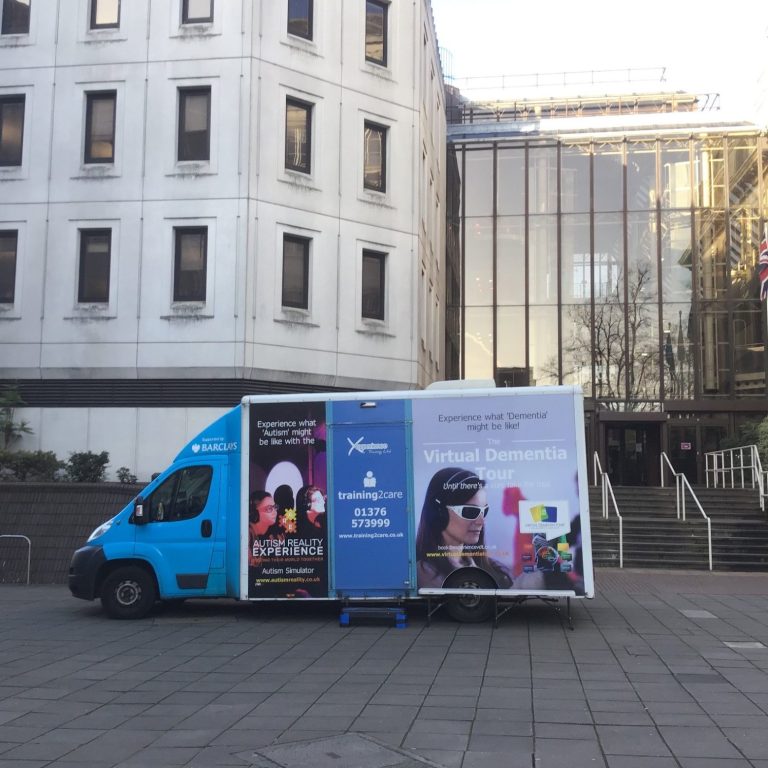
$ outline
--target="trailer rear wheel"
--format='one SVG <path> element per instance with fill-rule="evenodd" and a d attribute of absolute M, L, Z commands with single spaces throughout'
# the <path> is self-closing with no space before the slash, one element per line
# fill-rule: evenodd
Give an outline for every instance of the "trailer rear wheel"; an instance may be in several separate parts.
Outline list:
<path fill-rule="evenodd" d="M 144 617 L 153 606 L 156 598 L 156 590 L 153 578 L 146 570 L 138 566 L 124 566 L 113 571 L 104 581 L 101 593 L 101 603 L 108 616 L 115 619 L 136 619 Z"/>
<path fill-rule="evenodd" d="M 467 623 L 478 623 L 488 620 L 494 613 L 494 600 L 490 597 L 466 594 L 450 596 L 446 604 L 446 612 L 456 621 Z M 475 569 L 469 569 L 452 574 L 445 580 L 444 587 L 452 589 L 495 589 L 496 585 L 493 579 L 485 572 Z"/>

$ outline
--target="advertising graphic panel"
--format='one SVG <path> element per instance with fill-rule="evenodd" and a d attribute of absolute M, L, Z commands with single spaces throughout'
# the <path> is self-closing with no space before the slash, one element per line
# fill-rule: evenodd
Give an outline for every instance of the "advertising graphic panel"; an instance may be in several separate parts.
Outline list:
<path fill-rule="evenodd" d="M 333 587 L 345 595 L 399 595 L 410 589 L 408 532 L 409 528 L 408 477 L 409 473 L 404 401 L 385 401 L 377 404 L 376 410 L 361 409 L 358 402 L 337 402 L 332 404 L 333 469 L 332 502 L 334 548 L 333 571 Z M 370 423 L 390 419 L 392 423 Z"/>
<path fill-rule="evenodd" d="M 248 594 L 249 598 L 286 597 L 328 597 L 328 549 L 326 515 L 327 487 L 325 402 L 282 403 L 271 402 L 250 404 L 250 451 L 248 507 Z"/>
<path fill-rule="evenodd" d="M 572 590 L 578 595 L 585 594 L 578 478 L 578 450 L 572 393 L 561 393 L 502 398 L 484 397 L 414 399 L 412 404 L 414 483 L 417 528 L 416 541 L 417 579 L 419 588 L 451 586 L 451 575 L 465 567 L 478 567 L 486 572 L 498 588 L 544 593 L 549 590 Z"/>

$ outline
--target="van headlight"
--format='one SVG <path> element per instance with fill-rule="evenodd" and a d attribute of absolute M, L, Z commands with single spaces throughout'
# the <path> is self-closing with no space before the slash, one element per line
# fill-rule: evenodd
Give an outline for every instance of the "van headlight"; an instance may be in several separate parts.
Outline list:
<path fill-rule="evenodd" d="M 89 542 L 105 534 L 111 527 L 114 521 L 110 519 L 97 527 L 90 535 L 87 540 Z"/>

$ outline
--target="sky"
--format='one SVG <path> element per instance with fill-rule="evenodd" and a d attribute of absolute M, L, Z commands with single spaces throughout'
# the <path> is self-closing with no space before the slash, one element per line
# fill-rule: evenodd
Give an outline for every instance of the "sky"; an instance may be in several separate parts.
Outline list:
<path fill-rule="evenodd" d="M 502 75 L 508 76 L 508 97 L 565 96 L 562 73 L 586 73 L 575 77 L 571 74 L 566 95 L 591 95 L 625 92 L 682 90 L 694 93 L 719 93 L 721 111 L 743 119 L 754 119 L 759 77 L 765 72 L 768 60 L 768 2 L 764 0 L 730 0 L 720 3 L 685 0 L 643 0 L 637 3 L 607 0 L 431 0 L 439 45 L 452 53 L 451 67 L 455 84 L 470 98 L 499 98 L 495 89 Z M 558 84 L 533 90 L 533 73 L 561 73 L 561 78 L 541 78 Z M 621 74 L 591 76 L 591 71 L 622 70 Z M 632 69 L 633 82 L 627 82 L 626 70 Z M 768 89 L 768 76 L 763 75 L 763 89 Z M 587 84 L 592 78 L 603 82 Z"/>

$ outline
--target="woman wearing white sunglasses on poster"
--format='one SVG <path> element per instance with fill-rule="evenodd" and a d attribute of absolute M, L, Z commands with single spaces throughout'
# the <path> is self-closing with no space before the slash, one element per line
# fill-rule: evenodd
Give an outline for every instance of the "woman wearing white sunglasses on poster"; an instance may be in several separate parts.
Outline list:
<path fill-rule="evenodd" d="M 478 568 L 486 572 L 500 589 L 509 589 L 512 585 L 512 579 L 508 570 L 501 564 L 487 555 L 485 544 L 485 519 L 489 511 L 488 499 L 484 481 L 470 470 L 454 467 L 447 467 L 436 472 L 430 481 L 426 491 L 417 533 L 416 542 L 418 586 L 422 588 L 443 587 L 451 574 L 463 568 Z"/>

